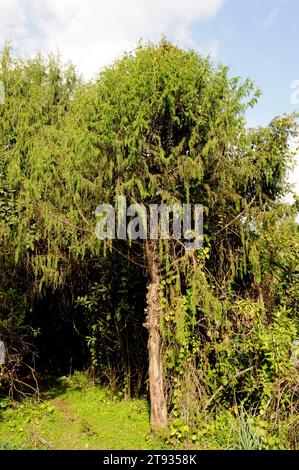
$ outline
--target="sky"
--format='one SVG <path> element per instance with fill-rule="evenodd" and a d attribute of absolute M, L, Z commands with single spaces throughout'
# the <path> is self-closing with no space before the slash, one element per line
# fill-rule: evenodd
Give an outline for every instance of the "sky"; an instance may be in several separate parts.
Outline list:
<path fill-rule="evenodd" d="M 248 126 L 266 125 L 277 115 L 299 111 L 299 0 L 108 0 L 0 0 L 0 48 L 8 39 L 16 52 L 25 55 L 32 56 L 38 51 L 60 53 L 64 61 L 72 61 L 87 79 L 94 77 L 101 67 L 112 62 L 125 51 L 132 50 L 138 41 L 157 41 L 164 35 L 176 44 L 184 48 L 193 48 L 201 54 L 211 54 L 214 63 L 221 63 L 231 66 L 231 74 L 251 78 L 262 91 L 262 95 L 257 106 L 247 114 Z M 291 176 L 299 195 L 299 154 L 298 166 Z"/>

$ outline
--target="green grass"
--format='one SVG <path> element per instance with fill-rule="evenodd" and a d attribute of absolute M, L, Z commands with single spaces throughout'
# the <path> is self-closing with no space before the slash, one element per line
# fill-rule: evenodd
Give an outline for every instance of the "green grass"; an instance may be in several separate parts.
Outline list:
<path fill-rule="evenodd" d="M 49 390 L 43 396 L 43 401 L 39 403 L 28 399 L 8 406 L 0 412 L 0 449 L 164 449 L 165 445 L 162 440 L 152 437 L 150 433 L 149 414 L 148 403 L 144 400 L 136 400 L 126 401 L 115 398 L 106 390 L 94 385 L 88 385 L 82 388 L 70 387 L 56 387 Z"/>
<path fill-rule="evenodd" d="M 160 438 L 152 435 L 150 431 L 149 414 L 149 405 L 145 399 L 121 400 L 119 395 L 92 383 L 85 373 L 76 373 L 71 377 L 58 379 L 52 383 L 47 382 L 41 395 L 42 399 L 39 403 L 33 399 L 27 399 L 17 402 L 4 398 L 0 398 L 0 449 L 81 449 L 118 450 L 133 449 L 156 450 L 169 448 L 184 449 L 244 449 L 248 450 L 298 448 L 297 439 L 293 436 L 297 433 L 298 419 L 296 415 L 290 422 L 280 421 L 279 426 L 263 420 L 259 416 L 244 410 L 242 406 L 234 410 L 219 408 L 216 413 L 208 413 L 199 415 L 195 428 L 190 429 L 178 419 L 171 419 L 168 435 Z"/>

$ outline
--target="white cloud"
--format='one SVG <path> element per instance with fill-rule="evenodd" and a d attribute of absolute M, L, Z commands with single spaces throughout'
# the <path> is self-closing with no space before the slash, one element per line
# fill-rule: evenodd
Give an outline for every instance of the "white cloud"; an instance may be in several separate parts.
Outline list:
<path fill-rule="evenodd" d="M 276 22 L 278 15 L 282 7 L 286 4 L 287 0 L 274 0 L 274 3 L 276 3 L 276 7 L 271 10 L 266 19 L 262 24 L 263 28 L 266 29 Z"/>
<path fill-rule="evenodd" d="M 263 26 L 265 29 L 269 27 L 275 22 L 279 11 L 278 8 L 274 8 L 269 14 L 266 20 L 264 21 Z"/>
<path fill-rule="evenodd" d="M 47 52 L 59 50 L 64 60 L 72 60 L 88 78 L 96 73 L 99 68 L 112 61 L 124 51 L 132 49 L 139 39 L 157 41 L 163 33 L 183 46 L 196 47 L 190 28 L 191 23 L 204 20 L 217 14 L 225 0 L 110 0 L 106 2 L 97 0 L 0 0 L 0 45 L 9 38 L 13 46 L 20 52 L 32 55 L 38 50 Z M 216 38 L 209 44 L 198 48 L 215 54 L 218 46 Z"/>

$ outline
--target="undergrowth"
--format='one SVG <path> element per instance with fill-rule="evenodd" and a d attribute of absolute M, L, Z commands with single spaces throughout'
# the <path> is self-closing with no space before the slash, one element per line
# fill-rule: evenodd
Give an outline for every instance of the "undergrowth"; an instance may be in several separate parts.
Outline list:
<path fill-rule="evenodd" d="M 231 449 L 250 450 L 273 449 L 298 449 L 297 435 L 298 431 L 298 421 L 294 418 L 273 422 L 266 421 L 252 411 L 247 411 L 241 407 L 234 406 L 230 409 L 219 408 L 213 411 L 203 413 L 195 428 L 191 429 L 177 419 L 172 420 L 168 434 L 162 437 L 153 436 L 150 431 L 148 402 L 144 399 L 125 400 L 116 392 L 98 386 L 86 374 L 77 372 L 72 377 L 62 377 L 47 384 L 41 394 L 41 401 L 27 398 L 17 402 L 6 398 L 0 398 L 0 450 L 15 449 L 149 449 Z"/>

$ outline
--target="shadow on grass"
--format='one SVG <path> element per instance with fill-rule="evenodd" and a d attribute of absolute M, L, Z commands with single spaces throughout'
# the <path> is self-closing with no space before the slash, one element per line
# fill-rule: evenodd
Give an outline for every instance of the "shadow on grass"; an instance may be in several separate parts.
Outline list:
<path fill-rule="evenodd" d="M 64 395 L 68 389 L 70 389 L 69 385 L 66 381 L 59 377 L 52 377 L 42 377 L 38 378 L 39 389 L 40 393 L 40 398 L 43 400 L 49 400 Z"/>

